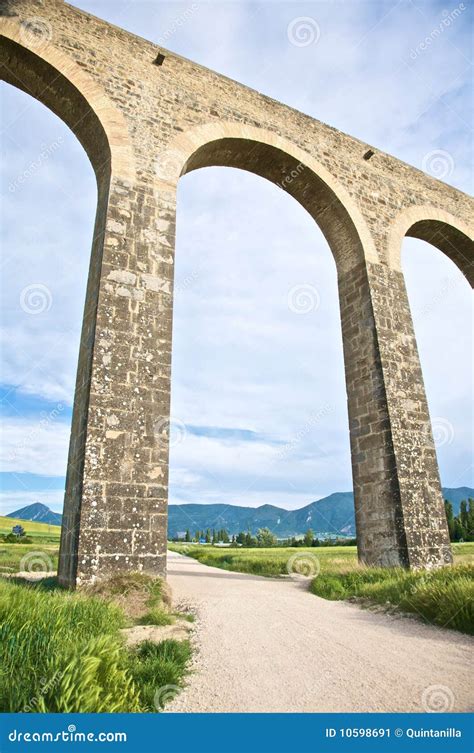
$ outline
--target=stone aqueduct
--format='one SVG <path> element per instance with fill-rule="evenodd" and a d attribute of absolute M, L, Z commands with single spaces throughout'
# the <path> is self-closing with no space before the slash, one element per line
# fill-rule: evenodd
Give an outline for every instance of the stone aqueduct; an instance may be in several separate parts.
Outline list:
<path fill-rule="evenodd" d="M 119 569 L 165 573 L 168 464 L 167 421 L 169 417 L 176 192 L 179 176 L 204 166 L 230 166 L 250 171 L 280 185 L 310 213 L 328 240 L 337 268 L 348 404 L 359 557 L 367 563 L 392 566 L 435 567 L 452 561 L 427 403 L 400 258 L 402 239 L 407 235 L 428 241 L 453 260 L 472 284 L 474 279 L 473 202 L 468 196 L 375 149 L 368 160 L 368 145 L 233 81 L 81 11 L 60 0 L 0 0 L 2 78 L 44 103 L 70 127 L 86 150 L 98 180 L 98 204 L 80 350 L 69 458 L 59 573 L 61 582 L 71 586 L 89 582 Z"/>

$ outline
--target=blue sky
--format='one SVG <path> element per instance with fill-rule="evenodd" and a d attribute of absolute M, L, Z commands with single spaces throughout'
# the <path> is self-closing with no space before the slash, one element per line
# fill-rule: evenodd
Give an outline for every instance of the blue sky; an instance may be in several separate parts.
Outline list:
<path fill-rule="evenodd" d="M 186 175 L 179 184 L 173 361 L 170 502 L 271 503 L 294 509 L 332 492 L 351 489 L 349 441 L 335 266 L 328 245 L 308 214 L 284 192 L 256 176 L 225 168 L 209 168 Z M 75 5 L 184 55 L 351 134 L 470 193 L 472 189 L 472 129 L 472 7 L 471 3 L 403 2 L 158 2 L 85 0 Z M 96 200 L 95 178 L 84 151 L 65 125 L 42 105 L 4 84 L 1 93 L 2 165 L 1 383 L 2 441 L 0 483 L 0 514 L 37 500 L 61 510 L 80 327 Z M 472 304 L 469 286 L 455 266 L 439 252 L 421 241 L 405 240 L 403 262 L 435 435 L 442 479 L 445 486 L 474 485 L 472 459 Z M 301 285 L 307 298 L 294 300 Z"/>

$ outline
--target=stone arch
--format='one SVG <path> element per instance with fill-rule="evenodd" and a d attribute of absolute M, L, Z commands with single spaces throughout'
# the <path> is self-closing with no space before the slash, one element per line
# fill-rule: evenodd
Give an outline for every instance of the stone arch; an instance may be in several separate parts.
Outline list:
<path fill-rule="evenodd" d="M 135 174 L 134 158 L 130 144 L 127 125 L 124 116 L 111 102 L 102 88 L 70 58 L 45 39 L 35 40 L 34 32 L 26 33 L 23 25 L 10 18 L 3 18 L 0 22 L 2 78 L 7 82 L 39 100 L 66 123 L 81 143 L 90 160 L 100 185 L 102 178 L 109 179 L 111 175 L 123 181 L 133 181 Z"/>
<path fill-rule="evenodd" d="M 364 261 L 378 262 L 378 256 L 373 240 L 363 217 L 354 200 L 324 166 L 308 153 L 293 143 L 268 130 L 231 122 L 221 122 L 198 126 L 177 136 L 158 157 L 156 167 L 158 190 L 174 190 L 180 177 L 196 169 L 211 166 L 228 166 L 252 172 L 274 183 L 296 199 L 309 213 L 320 227 L 333 253 L 339 275 L 343 275 L 356 265 Z"/>
<path fill-rule="evenodd" d="M 402 271 L 401 261 L 402 240 L 407 236 L 426 241 L 436 247 L 452 260 L 465 276 L 473 288 L 474 286 L 474 229 L 447 212 L 430 206 L 417 206 L 406 210 L 399 214 L 395 220 L 389 232 L 388 243 L 388 262 L 390 267 L 398 271 Z"/>

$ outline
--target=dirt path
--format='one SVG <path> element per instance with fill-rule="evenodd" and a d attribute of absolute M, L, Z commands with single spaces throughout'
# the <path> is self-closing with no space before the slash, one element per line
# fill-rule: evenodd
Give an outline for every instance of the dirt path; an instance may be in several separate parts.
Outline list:
<path fill-rule="evenodd" d="M 198 651 L 195 669 L 187 687 L 165 710 L 181 712 L 359 712 L 456 711 L 473 710 L 468 668 L 473 652 L 474 640 L 459 633 L 425 625 L 412 619 L 373 613 L 348 603 L 326 601 L 307 592 L 304 584 L 290 580 L 279 580 L 228 572 L 203 565 L 192 559 L 169 552 L 168 571 L 175 602 L 187 604 L 198 614 L 195 636 Z"/>

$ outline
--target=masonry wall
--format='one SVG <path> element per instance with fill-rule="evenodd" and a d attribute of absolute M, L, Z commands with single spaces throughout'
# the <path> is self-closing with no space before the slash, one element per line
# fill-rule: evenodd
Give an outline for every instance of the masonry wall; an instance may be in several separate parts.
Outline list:
<path fill-rule="evenodd" d="M 168 453 L 167 421 L 169 417 L 176 187 L 180 174 L 206 163 L 198 149 L 227 136 L 235 148 L 207 149 L 207 165 L 226 154 L 227 164 L 253 170 L 280 184 L 293 164 L 303 163 L 302 177 L 282 185 L 316 217 L 330 243 L 338 269 L 360 555 L 366 562 L 417 567 L 437 566 L 451 559 L 427 404 L 399 257 L 402 236 L 418 221 L 416 233 L 443 248 L 468 276 L 472 268 L 472 200 L 466 195 L 377 150 L 369 162 L 363 158 L 370 146 L 250 89 L 76 9 L 60 0 L 2 0 L 0 7 L 7 42 L 5 78 L 18 86 L 34 64 L 32 56 L 53 62 L 41 75 L 50 99 L 38 83 L 31 93 L 55 109 L 81 137 L 98 174 L 108 165 L 111 172 L 101 196 L 80 357 L 61 554 L 61 576 L 63 583 L 87 582 L 121 568 L 165 572 Z M 111 155 L 87 135 L 55 97 L 54 65 L 65 65 L 72 88 L 80 85 L 92 98 L 100 119 L 103 107 L 113 126 L 106 125 Z M 261 141 L 262 145 L 253 164 L 248 153 Z M 165 57 L 161 66 L 153 64 L 160 51 Z M 435 221 L 442 240 L 431 232 Z"/>

